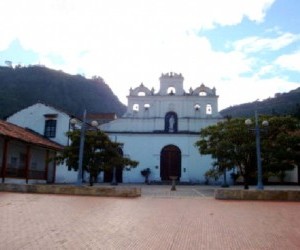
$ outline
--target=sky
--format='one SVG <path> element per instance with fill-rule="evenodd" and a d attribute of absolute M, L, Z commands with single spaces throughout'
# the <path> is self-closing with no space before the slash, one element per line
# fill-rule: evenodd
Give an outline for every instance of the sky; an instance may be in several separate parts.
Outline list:
<path fill-rule="evenodd" d="M 161 74 L 170 72 L 181 73 L 184 78 L 184 87 L 187 93 L 190 87 L 195 88 L 203 84 L 211 88 L 215 87 L 219 96 L 219 110 L 235 105 L 273 97 L 277 93 L 287 92 L 300 87 L 300 0 L 144 0 L 11 0 L 0 2 L 0 65 L 6 65 L 5 61 L 11 61 L 13 65 L 19 64 L 23 66 L 39 64 L 71 74 L 81 74 L 88 78 L 95 76 L 101 76 L 121 101 L 126 105 L 130 87 L 135 88 L 142 83 L 147 87 L 159 91 L 159 78 Z"/>

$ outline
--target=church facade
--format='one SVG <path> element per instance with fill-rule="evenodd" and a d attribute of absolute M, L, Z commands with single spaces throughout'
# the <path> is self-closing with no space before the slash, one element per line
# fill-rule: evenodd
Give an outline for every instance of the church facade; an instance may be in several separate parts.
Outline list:
<path fill-rule="evenodd" d="M 160 88 L 157 93 L 153 88 L 150 89 L 142 84 L 135 88 L 131 88 L 128 97 L 128 101 L 127 112 L 120 118 L 111 122 L 102 125 L 101 129 L 109 135 L 111 139 L 124 144 L 122 150 L 124 155 L 129 156 L 132 160 L 136 160 L 140 163 L 136 168 L 124 170 L 118 173 L 118 181 L 126 183 L 134 183 L 145 181 L 140 171 L 150 168 L 150 173 L 149 180 L 153 182 L 157 182 L 170 180 L 170 176 L 176 176 L 178 181 L 188 183 L 205 183 L 204 173 L 211 167 L 212 160 L 210 156 L 205 155 L 201 155 L 195 146 L 195 142 L 199 139 L 199 133 L 202 128 L 215 124 L 222 119 L 218 111 L 218 96 L 215 88 L 210 88 L 202 84 L 199 87 L 185 91 L 183 85 L 184 79 L 181 74 L 171 73 L 161 74 L 160 81 Z"/>

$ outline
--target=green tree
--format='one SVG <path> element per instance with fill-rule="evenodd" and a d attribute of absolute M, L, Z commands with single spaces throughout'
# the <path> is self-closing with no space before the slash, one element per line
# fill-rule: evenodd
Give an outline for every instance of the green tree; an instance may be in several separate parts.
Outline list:
<path fill-rule="evenodd" d="M 256 177 L 256 148 L 254 134 L 245 124 L 245 119 L 227 119 L 215 125 L 210 126 L 201 130 L 200 135 L 200 139 L 195 143 L 199 150 L 200 154 L 210 154 L 214 160 L 213 167 L 222 173 L 226 169 L 237 167 L 244 180 L 244 188 L 248 189 L 249 181 Z M 263 173 L 265 177 L 272 175 L 279 175 L 284 171 L 292 169 L 296 164 L 299 165 L 299 147 L 300 143 L 299 130 L 299 121 L 290 117 L 266 117 L 269 121 L 269 126 L 266 132 L 262 130 L 262 135 L 261 140 Z"/>
<path fill-rule="evenodd" d="M 250 175 L 252 171 L 253 165 L 253 158 L 251 155 L 255 153 L 252 143 L 248 143 L 251 141 L 249 133 L 244 123 L 244 119 L 229 119 L 214 125 L 210 126 L 201 130 L 200 135 L 200 140 L 196 142 L 196 146 L 198 147 L 200 154 L 210 154 L 214 160 L 212 164 L 220 173 L 223 173 L 224 169 L 230 169 L 234 167 L 237 167 L 241 176 L 243 176 L 245 189 L 248 189 L 248 184 Z"/>
<path fill-rule="evenodd" d="M 262 146 L 263 162 L 265 167 L 264 172 L 264 176 L 267 177 L 274 175 L 280 177 L 281 181 L 284 182 L 285 172 L 287 170 L 292 170 L 296 166 L 300 166 L 300 132 L 299 121 L 295 118 L 287 116 L 288 117 L 272 117 L 268 120 L 270 125 L 266 134 L 263 138 L 262 142 Z"/>
<path fill-rule="evenodd" d="M 90 185 L 93 185 L 94 181 L 97 177 L 101 171 L 112 169 L 114 167 L 118 168 L 131 167 L 136 167 L 138 164 L 138 162 L 131 159 L 123 156 L 120 152 L 120 150 L 123 145 L 117 142 L 112 142 L 107 135 L 103 132 L 99 130 L 85 130 L 85 138 L 83 158 L 82 167 L 83 165 L 83 170 L 89 172 L 90 176 Z M 73 169 L 77 171 L 79 166 L 79 157 L 80 135 L 80 130 L 75 130 L 67 133 L 70 139 L 71 144 L 65 147 L 62 153 L 58 158 L 58 162 L 61 163 L 66 162 L 69 170 Z"/>

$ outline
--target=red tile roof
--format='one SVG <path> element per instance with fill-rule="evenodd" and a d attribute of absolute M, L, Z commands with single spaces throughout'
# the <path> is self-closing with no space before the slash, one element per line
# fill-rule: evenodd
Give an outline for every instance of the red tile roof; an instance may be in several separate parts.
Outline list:
<path fill-rule="evenodd" d="M 117 117 L 115 113 L 87 113 L 86 118 L 88 119 L 92 119 L 99 120 L 104 119 L 115 120 Z"/>
<path fill-rule="evenodd" d="M 8 122 L 1 120 L 0 121 L 0 137 L 5 137 L 21 141 L 27 143 L 39 146 L 45 148 L 52 149 L 57 151 L 61 151 L 64 147 L 54 142 L 47 139 L 40 135 L 33 132 L 31 132 L 23 128 Z"/>

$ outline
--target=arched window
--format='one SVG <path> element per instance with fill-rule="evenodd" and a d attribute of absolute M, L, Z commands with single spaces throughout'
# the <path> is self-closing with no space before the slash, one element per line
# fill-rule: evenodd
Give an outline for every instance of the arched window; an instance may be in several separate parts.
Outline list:
<path fill-rule="evenodd" d="M 178 121 L 177 114 L 174 112 L 168 112 L 165 116 L 165 132 L 172 133 L 176 133 L 178 130 Z"/>
<path fill-rule="evenodd" d="M 212 115 L 212 108 L 211 104 L 207 104 L 206 107 L 206 114 L 210 115 L 211 113 Z"/>
<path fill-rule="evenodd" d="M 176 91 L 177 90 L 173 87 L 169 87 L 167 90 L 167 94 L 170 95 L 175 95 Z"/>
<path fill-rule="evenodd" d="M 145 104 L 144 107 L 145 110 L 149 110 L 150 106 L 150 104 Z"/>
<path fill-rule="evenodd" d="M 139 110 L 139 104 L 134 104 L 133 107 L 133 111 L 138 112 Z"/>
<path fill-rule="evenodd" d="M 141 91 L 141 92 L 138 93 L 138 96 L 145 96 L 146 94 L 146 93 Z"/>
<path fill-rule="evenodd" d="M 194 110 L 197 111 L 201 110 L 200 109 L 200 105 L 199 104 L 195 104 L 194 106 Z"/>
<path fill-rule="evenodd" d="M 201 91 L 200 93 L 199 91 L 199 96 L 207 96 L 207 93 L 205 91 Z"/>

